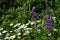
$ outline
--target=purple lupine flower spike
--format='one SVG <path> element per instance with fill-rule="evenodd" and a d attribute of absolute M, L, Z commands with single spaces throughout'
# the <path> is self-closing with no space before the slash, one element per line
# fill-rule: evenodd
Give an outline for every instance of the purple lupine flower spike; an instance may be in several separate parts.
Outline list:
<path fill-rule="evenodd" d="M 36 10 L 34 6 L 32 9 L 32 19 L 35 23 L 34 24 L 34 29 L 37 34 L 37 20 L 39 19 L 37 13 L 36 15 Z"/>
<path fill-rule="evenodd" d="M 52 19 L 51 21 L 51 16 L 47 15 L 46 16 L 46 22 L 47 34 L 47 40 L 51 40 L 51 25 Z"/>
<path fill-rule="evenodd" d="M 50 33 L 51 29 L 50 31 L 51 27 L 51 23 L 52 21 L 50 16 L 48 15 L 46 15 L 46 28 L 47 28 L 49 32 L 47 33 Z"/>
<path fill-rule="evenodd" d="M 34 6 L 32 9 L 32 14 L 33 20 L 38 20 L 39 19 L 37 13 L 36 15 L 36 10 Z"/>
<path fill-rule="evenodd" d="M 49 16 L 48 4 L 48 0 L 46 0 L 46 22 L 47 34 L 47 40 L 51 40 L 51 25 L 52 19 L 51 21 L 51 16 Z"/>

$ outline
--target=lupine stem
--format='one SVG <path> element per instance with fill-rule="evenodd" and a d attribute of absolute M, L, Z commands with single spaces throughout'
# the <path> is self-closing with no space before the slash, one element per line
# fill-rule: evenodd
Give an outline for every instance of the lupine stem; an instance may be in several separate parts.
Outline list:
<path fill-rule="evenodd" d="M 35 21 L 34 28 L 35 32 L 37 32 L 37 23 L 35 19 L 34 23 Z"/>
<path fill-rule="evenodd" d="M 37 24 L 38 16 L 37 16 L 35 7 L 33 7 L 32 10 L 32 19 L 34 23 L 35 21 L 34 26 L 34 30 L 36 34 L 36 40 L 37 40 Z"/>
<path fill-rule="evenodd" d="M 52 16 L 55 17 L 55 12 L 53 8 L 52 11 Z"/>
<path fill-rule="evenodd" d="M 48 4 L 48 0 L 46 0 L 46 14 L 49 15 Z"/>
<path fill-rule="evenodd" d="M 52 16 L 55 17 L 55 1 L 57 0 L 54 0 L 52 4 Z"/>
<path fill-rule="evenodd" d="M 47 34 L 47 40 L 51 40 L 51 17 L 49 15 L 48 4 L 48 0 L 46 0 L 46 22 Z"/>
<path fill-rule="evenodd" d="M 14 6 L 13 9 L 12 7 L 13 11 L 15 10 Z"/>
<path fill-rule="evenodd" d="M 30 13 L 30 9 L 31 5 L 29 3 L 29 11 Z"/>
<path fill-rule="evenodd" d="M 37 16 L 35 7 L 33 7 L 32 10 L 32 20 L 36 23 L 34 25 L 34 29 L 37 30 L 37 24 L 38 16 Z"/>
<path fill-rule="evenodd" d="M 42 25 L 41 28 L 44 29 L 44 21 L 42 21 Z"/>

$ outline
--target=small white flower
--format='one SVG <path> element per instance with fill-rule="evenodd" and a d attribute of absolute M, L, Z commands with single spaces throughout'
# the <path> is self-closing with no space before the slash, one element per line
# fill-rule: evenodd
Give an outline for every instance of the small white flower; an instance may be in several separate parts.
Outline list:
<path fill-rule="evenodd" d="M 1 31 L 0 33 L 0 37 L 2 35 Z"/>
<path fill-rule="evenodd" d="M 14 31 L 9 31 L 12 32 Z"/>
<path fill-rule="evenodd" d="M 13 23 L 11 23 L 10 26 L 13 26 Z"/>
<path fill-rule="evenodd" d="M 28 27 L 24 24 L 20 26 L 19 29 L 24 29 Z"/>
<path fill-rule="evenodd" d="M 32 22 L 30 24 L 32 25 L 36 22 Z"/>
<path fill-rule="evenodd" d="M 28 31 L 24 31 L 26 32 L 22 35 L 29 35 L 30 32 Z"/>
<path fill-rule="evenodd" d="M 37 22 L 40 22 L 38 19 Z"/>
<path fill-rule="evenodd" d="M 60 24 L 60 21 L 59 22 Z"/>
<path fill-rule="evenodd" d="M 20 30 L 19 28 L 13 31 L 17 33 L 21 31 Z"/>
<path fill-rule="evenodd" d="M 55 18 L 57 17 L 52 17 L 53 20 L 57 19 Z"/>
<path fill-rule="evenodd" d="M 55 19 L 57 17 L 51 17 Z"/>
<path fill-rule="evenodd" d="M 16 30 L 18 29 L 14 30 L 14 32 L 18 31 Z"/>
<path fill-rule="evenodd" d="M 48 36 L 51 36 L 51 33 L 49 33 Z"/>
<path fill-rule="evenodd" d="M 7 31 L 5 30 L 3 31 L 1 32 L 3 33 L 7 33 Z"/>
<path fill-rule="evenodd" d="M 0 40 L 2 40 L 1 38 Z"/>
<path fill-rule="evenodd" d="M 38 33 L 40 33 L 40 29 L 36 31 L 38 31 Z"/>
<path fill-rule="evenodd" d="M 30 24 L 30 20 L 29 22 L 25 25 L 29 25 Z"/>
<path fill-rule="evenodd" d="M 22 24 L 20 23 L 16 23 L 18 24 L 14 25 L 14 27 L 20 26 Z"/>
<path fill-rule="evenodd" d="M 6 36 L 9 36 L 11 34 L 7 33 Z"/>
<path fill-rule="evenodd" d="M 11 38 L 9 39 L 13 39 L 17 36 L 13 35 L 9 37 Z"/>
<path fill-rule="evenodd" d="M 22 37 L 19 36 L 16 38 L 20 39 Z"/>
<path fill-rule="evenodd" d="M 21 35 L 21 33 L 16 34 L 19 35 Z"/>
<path fill-rule="evenodd" d="M 0 31 L 4 30 L 2 29 L 4 28 L 0 28 Z"/>
<path fill-rule="evenodd" d="M 23 30 L 32 30 L 32 28 L 26 28 Z"/>
<path fill-rule="evenodd" d="M 57 31 L 57 29 L 52 29 L 55 31 Z"/>
<path fill-rule="evenodd" d="M 9 37 L 5 37 L 4 39 L 7 40 L 5 39 L 9 39 Z"/>

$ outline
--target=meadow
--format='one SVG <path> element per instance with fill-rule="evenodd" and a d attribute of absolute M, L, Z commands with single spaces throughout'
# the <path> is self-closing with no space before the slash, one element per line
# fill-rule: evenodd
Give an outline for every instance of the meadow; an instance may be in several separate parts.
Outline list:
<path fill-rule="evenodd" d="M 59 12 L 60 8 L 60 0 L 0 0 L 0 40 L 60 40 L 60 10 Z"/>

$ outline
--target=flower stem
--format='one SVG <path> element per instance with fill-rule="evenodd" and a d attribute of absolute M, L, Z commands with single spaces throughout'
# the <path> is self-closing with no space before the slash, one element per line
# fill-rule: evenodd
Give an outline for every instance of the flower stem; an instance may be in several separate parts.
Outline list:
<path fill-rule="evenodd" d="M 46 25 L 47 31 L 46 36 L 47 34 L 47 40 L 51 40 L 51 17 L 49 15 L 48 4 L 48 0 L 46 0 Z"/>

